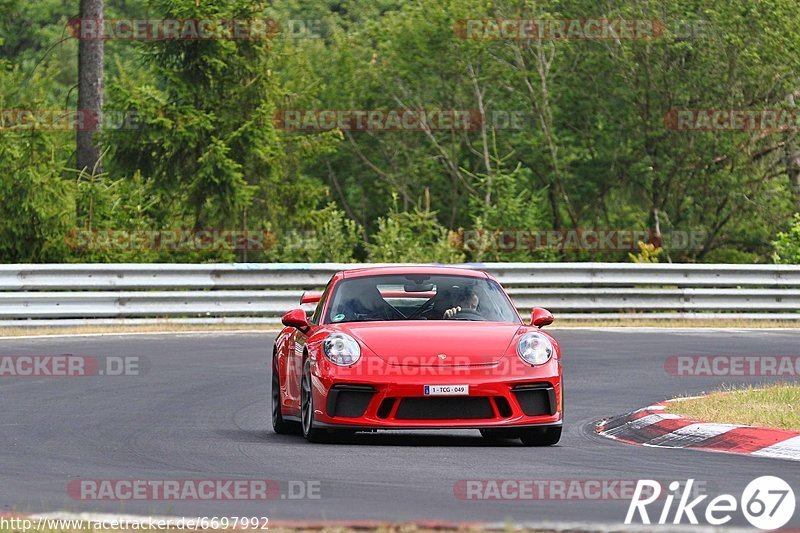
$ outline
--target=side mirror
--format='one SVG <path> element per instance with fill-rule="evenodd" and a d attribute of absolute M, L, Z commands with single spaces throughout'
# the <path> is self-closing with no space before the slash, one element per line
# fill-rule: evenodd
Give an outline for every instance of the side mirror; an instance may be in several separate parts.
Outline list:
<path fill-rule="evenodd" d="M 551 312 L 544 308 L 537 307 L 532 310 L 532 314 L 531 325 L 541 328 L 548 325 L 552 323 L 554 319 L 554 317 Z"/>
<path fill-rule="evenodd" d="M 293 327 L 305 333 L 310 327 L 306 313 L 303 309 L 293 309 L 284 314 L 281 321 L 284 326 Z"/>

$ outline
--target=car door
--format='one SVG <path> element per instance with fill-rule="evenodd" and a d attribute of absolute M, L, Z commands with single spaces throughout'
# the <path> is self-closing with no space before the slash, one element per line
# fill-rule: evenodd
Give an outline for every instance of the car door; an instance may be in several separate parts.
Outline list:
<path fill-rule="evenodd" d="M 300 379 L 302 375 L 302 357 L 306 337 L 301 331 L 294 329 L 287 338 L 286 347 L 287 356 L 286 361 L 286 394 L 288 402 L 292 408 L 300 410 Z"/>
<path fill-rule="evenodd" d="M 287 363 L 286 374 L 287 378 L 286 385 L 286 393 L 291 405 L 299 411 L 300 407 L 300 386 L 303 369 L 303 355 L 308 336 L 311 335 L 318 325 L 332 284 L 332 279 L 326 287 L 322 295 L 310 320 L 311 328 L 306 334 L 296 329 L 291 333 L 287 341 Z"/>

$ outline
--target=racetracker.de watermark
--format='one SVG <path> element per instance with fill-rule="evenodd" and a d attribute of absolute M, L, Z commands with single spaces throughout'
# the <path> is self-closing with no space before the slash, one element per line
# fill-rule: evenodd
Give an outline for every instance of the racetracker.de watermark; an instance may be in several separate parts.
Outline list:
<path fill-rule="evenodd" d="M 498 355 L 494 361 L 488 361 L 476 366 L 474 357 L 466 355 L 440 354 L 432 354 L 427 360 L 417 355 L 411 356 L 390 356 L 379 358 L 363 358 L 353 365 L 337 368 L 337 376 L 348 379 L 401 376 L 406 377 L 431 377 L 444 376 L 451 377 L 456 376 L 509 377 L 530 375 L 531 366 L 515 353 L 510 353 L 505 355 Z M 554 354 L 550 361 L 546 364 L 560 365 L 560 361 Z"/>
<path fill-rule="evenodd" d="M 70 498 L 76 500 L 126 501 L 216 501 L 235 500 L 250 501 L 273 500 L 321 500 L 321 481 L 317 480 L 226 479 L 79 479 L 68 481 L 67 493 Z"/>
<path fill-rule="evenodd" d="M 489 110 L 482 114 L 477 109 L 455 110 L 423 110 L 401 109 L 376 110 L 336 109 L 286 109 L 276 111 L 273 116 L 273 123 L 276 128 L 285 130 L 306 132 L 338 130 L 343 131 L 360 131 L 381 132 L 404 131 L 416 132 L 431 131 L 477 131 L 483 128 L 495 130 L 523 130 L 530 127 L 532 121 L 528 112 L 517 110 Z"/>
<path fill-rule="evenodd" d="M 278 34 L 279 26 L 275 20 L 268 18 L 238 19 L 103 19 L 75 18 L 69 21 L 69 32 L 72 37 L 82 40 L 211 40 L 215 39 L 236 40 L 253 40 L 272 39 Z"/>
<path fill-rule="evenodd" d="M 323 30 L 322 19 L 292 19 L 280 21 L 270 18 L 223 19 L 177 18 L 150 19 L 138 18 L 108 19 L 73 18 L 68 22 L 68 30 L 71 37 L 82 40 L 125 40 L 148 41 L 173 40 L 265 40 L 279 37 L 290 38 L 320 38 Z"/>
<path fill-rule="evenodd" d="M 142 516 L 94 515 L 65 518 L 59 517 L 59 513 L 55 513 L 56 517 L 51 518 L 40 515 L 36 517 L 6 517 L 0 514 L 0 530 L 10 529 L 16 533 L 60 531 L 86 530 L 94 532 L 109 530 L 118 533 L 122 531 L 186 531 L 230 529 L 255 530 L 269 530 L 269 518 L 265 516 L 204 516 L 188 517 L 184 516 L 171 518 Z"/>
<path fill-rule="evenodd" d="M 135 110 L 127 111 L 108 111 L 100 113 L 90 110 L 38 109 L 0 109 L 0 132 L 48 131 L 53 132 L 93 131 L 100 129 L 107 130 L 136 130 L 142 127 L 139 114 Z"/>
<path fill-rule="evenodd" d="M 687 231 L 677 230 L 659 233 L 652 230 L 608 229 L 532 230 L 520 229 L 496 230 L 476 230 L 459 231 L 463 249 L 467 251 L 479 250 L 500 251 L 560 250 L 567 251 L 639 251 L 639 242 L 653 245 L 658 248 L 664 247 L 670 250 L 702 250 L 707 236 L 706 230 L 693 230 Z"/>
<path fill-rule="evenodd" d="M 276 111 L 273 117 L 273 124 L 280 129 L 299 131 L 328 131 L 336 129 L 343 131 L 416 131 L 439 130 L 449 131 L 453 130 L 470 131 L 476 130 L 480 125 L 479 113 L 474 110 L 337 110 L 330 109 L 322 110 L 305 110 L 293 109 Z"/>
<path fill-rule="evenodd" d="M 783 377 L 793 378 L 800 377 L 800 356 L 796 355 L 725 354 L 707 355 L 689 354 L 685 355 L 671 355 L 665 360 L 664 365 L 665 372 L 671 376 L 684 377 Z"/>
<path fill-rule="evenodd" d="M 763 132 L 780 131 L 800 131 L 800 110 L 790 109 L 757 110 L 749 109 L 671 109 L 664 115 L 664 123 L 666 128 L 679 131 L 701 131 L 705 132 L 722 131 L 759 131 Z"/>
<path fill-rule="evenodd" d="M 50 355 L 0 355 L 0 379 L 5 378 L 29 377 L 42 378 L 109 376 L 139 376 L 147 373 L 149 368 L 149 362 L 147 358 L 140 356 L 94 356 L 63 354 L 52 354 Z"/>
<path fill-rule="evenodd" d="M 459 38 L 478 40 L 646 40 L 658 38 L 664 34 L 665 28 L 663 22 L 657 19 L 629 19 L 619 18 L 615 19 L 597 18 L 570 19 L 534 18 L 493 18 L 489 19 L 461 19 L 454 24 L 454 32 Z"/>
<path fill-rule="evenodd" d="M 555 501 L 592 500 L 601 501 L 630 500 L 635 494 L 639 480 L 632 479 L 473 479 L 457 481 L 453 487 L 454 496 L 459 499 L 468 500 L 500 501 L 505 500 L 546 500 Z M 706 493 L 706 483 L 697 483 L 692 487 L 696 494 Z M 649 486 L 647 498 L 657 493 L 655 488 Z"/>
<path fill-rule="evenodd" d="M 275 246 L 277 238 L 274 233 L 264 230 L 237 230 L 219 229 L 197 230 L 184 229 L 132 230 L 109 229 L 97 230 L 73 229 L 65 237 L 67 245 L 73 250 L 86 251 L 144 251 L 167 252 L 198 251 L 265 251 Z"/>

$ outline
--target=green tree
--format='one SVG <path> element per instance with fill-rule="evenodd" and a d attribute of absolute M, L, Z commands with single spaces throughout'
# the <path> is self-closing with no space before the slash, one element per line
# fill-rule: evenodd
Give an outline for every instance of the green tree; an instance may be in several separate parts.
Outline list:
<path fill-rule="evenodd" d="M 788 231 L 777 233 L 777 239 L 773 242 L 774 250 L 773 259 L 775 263 L 788 264 L 800 264 L 800 213 L 794 215 L 792 222 Z"/>
<path fill-rule="evenodd" d="M 415 209 L 409 212 L 394 210 L 390 211 L 387 216 L 379 218 L 377 232 L 373 235 L 371 243 L 367 244 L 368 257 L 371 262 L 423 262 L 456 263 L 464 260 L 457 238 L 437 221 L 435 211 Z"/>

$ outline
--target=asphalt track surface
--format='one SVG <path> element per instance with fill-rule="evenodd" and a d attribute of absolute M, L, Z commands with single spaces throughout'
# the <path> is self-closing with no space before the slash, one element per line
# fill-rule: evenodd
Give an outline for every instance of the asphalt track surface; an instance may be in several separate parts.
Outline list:
<path fill-rule="evenodd" d="M 145 357 L 150 368 L 140 376 L 61 378 L 0 378 L 0 497 L 1 511 L 38 512 L 44 511 L 101 512 L 182 516 L 268 516 L 270 520 L 424 520 L 470 522 L 551 522 L 621 523 L 629 500 L 517 501 L 481 501 L 458 499 L 453 485 L 464 479 L 618 480 L 695 478 L 712 495 L 731 493 L 738 498 L 748 482 L 761 475 L 777 475 L 788 481 L 800 498 L 800 464 L 775 459 L 631 446 L 595 436 L 595 421 L 678 395 L 701 393 L 725 383 L 770 381 L 762 378 L 743 380 L 669 376 L 664 369 L 664 359 L 673 354 L 799 354 L 800 330 L 767 331 L 553 330 L 564 352 L 567 409 L 565 431 L 559 446 L 548 448 L 525 448 L 517 440 L 489 446 L 476 431 L 367 433 L 341 445 L 311 445 L 298 436 L 282 436 L 272 433 L 269 414 L 269 362 L 274 333 L 185 334 L 0 340 L 0 355 L 59 354 Z M 74 479 L 267 479 L 280 481 L 285 497 L 289 480 L 319 482 L 320 499 L 279 499 L 262 501 L 82 501 L 69 497 L 66 484 Z M 748 525 L 738 511 L 730 525 Z M 800 526 L 800 505 L 789 525 Z"/>

